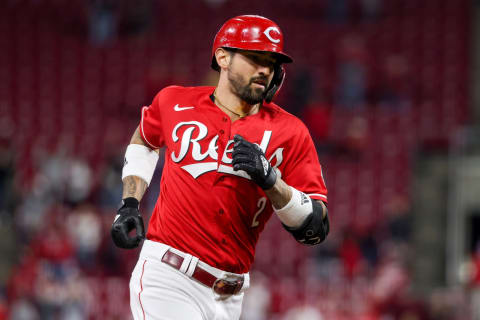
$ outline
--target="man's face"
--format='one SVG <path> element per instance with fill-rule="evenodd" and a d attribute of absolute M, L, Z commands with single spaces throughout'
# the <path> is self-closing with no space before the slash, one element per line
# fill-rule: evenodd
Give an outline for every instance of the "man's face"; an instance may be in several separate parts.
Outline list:
<path fill-rule="evenodd" d="M 273 77 L 274 71 L 274 66 L 276 62 L 276 58 L 270 53 L 258 52 L 252 51 L 238 50 L 232 54 L 232 57 L 227 72 L 229 81 L 234 93 L 240 98 L 249 104 L 252 105 L 262 102 L 264 99 L 269 85 Z"/>

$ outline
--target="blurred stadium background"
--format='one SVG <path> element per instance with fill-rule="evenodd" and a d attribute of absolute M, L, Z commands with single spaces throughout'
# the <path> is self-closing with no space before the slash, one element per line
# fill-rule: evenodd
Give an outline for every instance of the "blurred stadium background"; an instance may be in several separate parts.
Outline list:
<path fill-rule="evenodd" d="M 209 70 L 211 44 L 216 31 L 226 19 L 241 14 L 262 14 L 278 22 L 286 36 L 286 49 L 296 61 L 287 67 L 287 80 L 276 102 L 306 122 L 316 143 L 329 191 L 332 232 L 326 244 L 311 249 L 297 244 L 273 217 L 261 237 L 252 274 L 254 284 L 245 297 L 243 320 L 352 320 L 480 319 L 480 132 L 477 128 L 480 118 L 479 2 L 463 0 L 189 0 L 168 1 L 152 0 L 1 0 L 0 9 L 0 319 L 131 319 L 128 302 L 128 279 L 139 252 L 115 249 L 108 233 L 121 196 L 121 172 L 124 150 L 139 119 L 141 106 L 149 104 L 156 92 L 168 84 L 192 85 L 216 83 L 216 74 Z M 161 164 L 143 204 L 143 215 L 148 216 L 158 193 Z"/>

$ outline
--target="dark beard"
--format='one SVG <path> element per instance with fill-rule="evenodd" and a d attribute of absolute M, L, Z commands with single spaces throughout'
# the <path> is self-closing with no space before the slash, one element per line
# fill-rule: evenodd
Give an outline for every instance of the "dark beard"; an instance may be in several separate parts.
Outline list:
<path fill-rule="evenodd" d="M 235 94 L 241 99 L 250 105 L 254 105 L 262 102 L 265 98 L 267 90 L 259 88 L 252 88 L 251 85 L 257 78 L 251 80 L 247 85 L 243 85 L 243 82 L 239 75 L 235 74 L 231 72 L 228 72 L 228 78 L 230 82 L 234 89 Z"/>

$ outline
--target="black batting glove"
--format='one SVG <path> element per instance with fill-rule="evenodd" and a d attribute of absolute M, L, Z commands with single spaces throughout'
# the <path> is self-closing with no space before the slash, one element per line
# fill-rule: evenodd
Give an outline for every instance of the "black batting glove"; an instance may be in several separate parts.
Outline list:
<path fill-rule="evenodd" d="M 233 160 L 233 167 L 234 171 L 242 170 L 248 173 L 254 182 L 264 190 L 272 188 L 276 182 L 277 176 L 275 171 L 266 158 L 264 153 L 259 146 L 246 140 L 238 134 L 234 136 L 234 145 L 232 158 Z"/>
<path fill-rule="evenodd" d="M 145 237 L 144 226 L 143 220 L 139 211 L 139 201 L 132 197 L 122 200 L 121 208 L 119 208 L 111 229 L 111 234 L 113 241 L 117 247 L 128 249 L 136 248 Z M 137 234 L 131 238 L 128 233 L 135 229 Z"/>

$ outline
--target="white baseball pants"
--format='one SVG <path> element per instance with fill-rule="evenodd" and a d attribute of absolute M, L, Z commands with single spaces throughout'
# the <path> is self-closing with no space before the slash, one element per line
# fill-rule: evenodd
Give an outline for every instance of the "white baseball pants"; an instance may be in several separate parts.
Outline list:
<path fill-rule="evenodd" d="M 148 240 L 145 240 L 137 263 L 132 273 L 130 284 L 130 305 L 135 320 L 234 320 L 240 318 L 244 290 L 249 287 L 249 274 L 244 274 L 245 283 L 240 293 L 221 299 L 212 289 L 200 283 L 178 270 L 162 262 L 161 259 L 167 250 L 171 250 L 184 258 L 189 255 L 164 244 Z M 199 261 L 198 264 L 219 278 L 223 276 L 225 272 Z M 187 257 L 184 261 L 191 260 Z"/>

